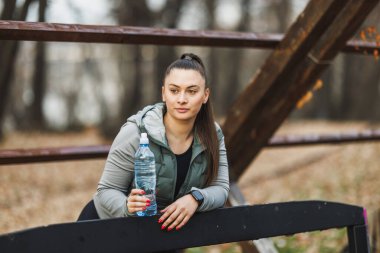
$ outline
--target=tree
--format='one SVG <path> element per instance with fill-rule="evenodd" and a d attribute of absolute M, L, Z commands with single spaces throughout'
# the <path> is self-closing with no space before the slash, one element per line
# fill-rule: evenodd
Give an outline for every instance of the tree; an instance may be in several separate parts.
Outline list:
<path fill-rule="evenodd" d="M 36 52 L 34 70 L 33 83 L 33 87 L 34 99 L 30 109 L 31 113 L 27 114 L 32 116 L 30 120 L 33 128 L 39 129 L 45 127 L 45 122 L 43 112 L 43 100 L 45 92 L 46 86 L 46 70 L 47 65 L 45 62 L 46 47 L 44 42 L 36 42 Z M 45 22 L 45 16 L 47 5 L 47 0 L 39 0 L 39 15 L 38 22 Z"/>
<path fill-rule="evenodd" d="M 8 102 L 8 98 L 10 93 L 12 79 L 13 75 L 18 51 L 20 42 L 18 41 L 0 41 L 0 66 L 2 66 L 0 69 L 0 138 L 2 138 L 3 134 L 2 128 L 5 115 L 6 107 Z M 16 0 L 11 0 L 7 1 L 4 1 L 4 5 L 1 16 L 1 19 L 12 20 L 25 20 L 29 9 L 29 7 L 33 0 L 25 0 L 21 8 L 16 8 Z"/>
<path fill-rule="evenodd" d="M 123 45 L 118 48 L 117 55 L 120 75 L 121 79 L 123 94 L 122 108 L 119 116 L 116 121 L 111 121 L 106 115 L 101 125 L 103 133 L 107 136 L 114 136 L 121 125 L 129 115 L 135 114 L 143 105 L 144 99 L 143 88 L 147 83 L 147 79 L 144 73 L 145 63 L 143 62 L 142 51 L 144 46 L 137 45 L 135 46 L 125 46 Z M 176 28 L 180 14 L 180 9 L 184 1 L 182 0 L 178 1 L 170 0 L 166 1 L 164 8 L 156 13 L 151 10 L 145 1 L 136 1 L 131 0 L 127 1 L 120 1 L 115 5 L 117 22 L 121 25 L 136 26 L 153 27 L 158 25 L 167 28 Z M 156 58 L 154 60 L 154 82 L 158 84 L 153 86 L 158 88 L 151 89 L 149 96 L 154 98 L 155 101 L 159 101 L 161 97 L 160 89 L 162 76 L 167 66 L 175 57 L 175 51 L 174 47 L 165 46 L 159 48 Z"/>
<path fill-rule="evenodd" d="M 142 70 L 143 66 L 142 67 L 141 45 L 131 46 L 121 45 L 116 52 L 119 69 L 120 77 L 122 85 L 120 89 L 122 93 L 122 106 L 117 119 L 110 119 L 110 115 L 104 115 L 101 124 L 101 128 L 104 135 L 109 137 L 113 137 L 127 117 L 137 112 L 137 111 L 142 105 L 142 86 L 144 83 Z M 145 1 L 138 1 L 128 0 L 115 2 L 114 8 L 117 22 L 121 25 L 136 26 L 152 26 L 152 16 L 148 7 Z"/>
<path fill-rule="evenodd" d="M 160 46 L 157 55 L 155 62 L 155 74 L 157 85 L 156 95 L 155 97 L 157 101 L 161 101 L 161 93 L 162 79 L 167 66 L 172 62 L 176 55 L 174 47 L 170 46 Z M 180 10 L 183 4 L 184 0 L 168 0 L 165 7 L 161 11 L 155 15 L 154 23 L 156 24 L 160 21 L 161 17 L 166 17 L 161 20 L 161 25 L 166 28 L 176 28 L 180 15 Z"/>

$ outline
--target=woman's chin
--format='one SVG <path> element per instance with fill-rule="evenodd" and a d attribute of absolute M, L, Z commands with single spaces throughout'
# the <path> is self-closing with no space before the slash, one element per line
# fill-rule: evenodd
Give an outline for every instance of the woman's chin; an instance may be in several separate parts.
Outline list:
<path fill-rule="evenodd" d="M 192 121 L 195 117 L 196 116 L 189 114 L 191 113 L 176 113 L 172 116 L 174 116 L 173 118 L 177 120 L 186 121 Z"/>

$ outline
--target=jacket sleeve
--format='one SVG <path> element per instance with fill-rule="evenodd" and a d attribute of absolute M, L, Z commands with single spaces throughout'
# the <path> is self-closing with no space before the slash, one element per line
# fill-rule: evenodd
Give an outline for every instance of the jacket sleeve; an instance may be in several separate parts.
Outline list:
<path fill-rule="evenodd" d="M 211 182 L 210 186 L 206 187 L 207 188 L 199 189 L 194 187 L 190 190 L 196 190 L 200 191 L 204 198 L 203 203 L 199 206 L 198 211 L 202 212 L 212 210 L 223 206 L 227 200 L 230 187 L 229 186 L 229 176 L 227 156 L 224 140 L 224 137 L 221 130 L 219 126 L 217 126 L 217 132 L 219 143 L 219 153 L 220 151 L 219 160 L 218 176 Z"/>
<path fill-rule="evenodd" d="M 127 211 L 126 203 L 127 199 L 126 195 L 130 189 L 134 178 L 134 157 L 135 153 L 138 148 L 139 138 L 139 130 L 137 126 L 133 124 L 126 124 L 121 128 L 112 145 L 106 161 L 105 167 L 97 188 L 97 192 L 94 196 L 94 201 L 96 209 L 100 218 L 109 218 L 116 217 L 131 216 L 132 214 Z"/>

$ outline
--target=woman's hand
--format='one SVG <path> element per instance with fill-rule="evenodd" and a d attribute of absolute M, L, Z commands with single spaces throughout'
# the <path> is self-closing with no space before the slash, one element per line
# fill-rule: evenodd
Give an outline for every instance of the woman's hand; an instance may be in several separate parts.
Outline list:
<path fill-rule="evenodd" d="M 169 231 L 175 228 L 178 230 L 185 225 L 188 221 L 193 215 L 197 209 L 199 204 L 190 194 L 188 194 L 178 199 L 160 212 L 164 214 L 160 218 L 158 222 L 163 224 L 161 228 L 162 230 L 166 228 Z"/>
<path fill-rule="evenodd" d="M 147 207 L 151 205 L 150 204 L 151 200 L 144 196 L 139 196 L 145 194 L 144 190 L 138 189 L 132 189 L 130 194 L 127 199 L 127 206 L 128 212 L 133 213 L 146 210 Z"/>

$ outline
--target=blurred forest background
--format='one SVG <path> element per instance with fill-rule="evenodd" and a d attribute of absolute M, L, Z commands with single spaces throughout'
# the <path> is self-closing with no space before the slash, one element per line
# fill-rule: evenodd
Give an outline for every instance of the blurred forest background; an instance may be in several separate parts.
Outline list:
<path fill-rule="evenodd" d="M 135 112 L 144 105 L 160 101 L 160 90 L 162 75 L 167 65 L 184 52 L 191 51 L 201 55 L 206 63 L 213 95 L 214 107 L 219 118 L 224 116 L 232 102 L 265 60 L 270 51 L 258 49 L 233 49 L 225 48 L 119 45 L 80 43 L 57 43 L 0 41 L 0 122 L 1 136 L 10 131 L 28 129 L 62 131 L 80 129 L 90 126 L 100 127 L 104 136 L 113 137 L 127 117 Z M 43 0 L 5 0 L 1 6 L 1 19 L 65 23 L 141 26 L 188 29 L 224 30 L 267 33 L 284 33 L 307 4 L 307 0 L 238 0 L 234 1 L 222 0 L 180 0 L 118 1 L 62 0 L 53 1 Z M 337 120 L 359 120 L 378 121 L 380 117 L 380 71 L 376 58 L 366 55 L 341 53 L 323 76 L 323 88 L 314 94 L 314 99 L 302 109 L 293 113 L 292 118 L 319 118 Z M 367 20 L 363 27 L 373 26 L 380 31 L 379 6 Z"/>
<path fill-rule="evenodd" d="M 0 41 L 0 149 L 4 149 L 109 144 L 126 118 L 144 106 L 161 100 L 161 79 L 166 66 L 184 52 L 193 52 L 202 56 L 208 71 L 214 106 L 218 120 L 222 121 L 233 101 L 265 61 L 271 50 L 226 48 L 119 45 L 104 44 L 15 41 Z M 115 0 L 2 0 L 0 4 L 0 19 L 82 24 L 142 26 L 196 30 L 220 30 L 283 34 L 306 6 L 307 0 Z M 380 212 L 380 170 L 380 142 L 306 147 L 264 149 L 238 182 L 248 203 L 264 203 L 311 199 L 331 200 L 367 207 L 370 220 Z M 93 195 L 104 166 L 104 159 L 97 160 L 43 163 L 0 166 L 0 234 L 30 227 L 75 220 L 82 208 Z M 340 53 L 321 77 L 322 88 L 313 92 L 313 98 L 301 108 L 295 110 L 279 130 L 277 134 L 326 133 L 380 127 L 380 72 L 378 55 Z M 347 242 L 345 231 L 339 230 L 320 234 L 299 234 L 293 237 L 278 238 L 274 240 L 279 252 L 339 252 Z M 357 33 L 355 39 L 380 41 L 380 6 L 376 7 Z M 242 252 L 235 244 L 207 248 L 207 250 L 192 249 L 187 252 Z"/>

